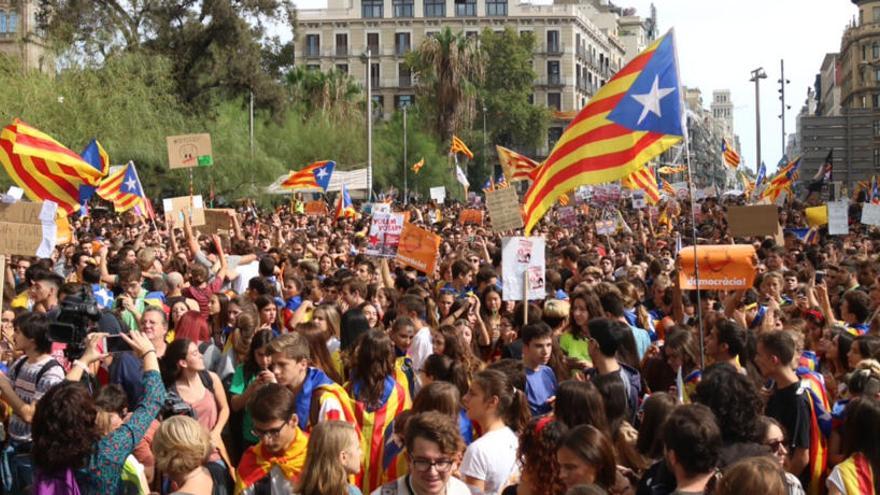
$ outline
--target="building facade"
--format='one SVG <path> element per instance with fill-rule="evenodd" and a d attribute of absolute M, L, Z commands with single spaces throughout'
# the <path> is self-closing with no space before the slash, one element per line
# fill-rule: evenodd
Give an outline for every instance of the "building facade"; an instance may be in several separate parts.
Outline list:
<path fill-rule="evenodd" d="M 713 99 L 709 109 L 705 108 L 702 96 L 702 91 L 698 88 L 685 88 L 685 102 L 688 112 L 687 124 L 690 147 L 691 171 L 696 185 L 702 187 L 715 186 L 723 190 L 732 187 L 736 184 L 735 170 L 724 164 L 722 156 L 722 139 L 726 138 L 733 143 L 738 143 L 738 139 L 732 132 L 732 113 L 729 120 L 722 114 L 718 114 L 716 104 L 719 94 L 726 95 L 726 101 L 721 103 L 723 107 L 730 102 L 729 90 L 713 91 Z"/>
<path fill-rule="evenodd" d="M 34 70 L 47 71 L 54 71 L 54 64 L 52 57 L 48 54 L 40 32 L 38 19 L 39 7 L 37 0 L 0 0 L 0 54 L 19 60 L 24 67 Z"/>
<path fill-rule="evenodd" d="M 507 0 L 328 0 L 327 9 L 298 10 L 299 37 L 295 64 L 324 71 L 336 69 L 363 81 L 370 78 L 374 103 L 385 118 L 401 107 L 414 102 L 416 81 L 405 63 L 406 54 L 417 48 L 426 38 L 437 34 L 446 27 L 476 38 L 483 29 L 503 30 L 508 27 L 520 32 L 531 31 L 537 39 L 533 62 L 537 77 L 534 83 L 533 103 L 550 107 L 553 112 L 547 143 L 548 150 L 562 133 L 564 126 L 619 69 L 628 57 L 627 48 L 619 35 L 618 21 L 621 11 L 605 0 L 582 0 L 576 3 L 560 0 L 548 5 L 514 3 Z M 650 28 L 653 34 L 653 24 L 641 20 L 640 29 Z M 631 19 L 626 31 L 629 38 L 635 21 Z M 633 36 L 648 39 L 645 33 L 639 32 Z M 369 51 L 369 77 L 365 54 Z"/>

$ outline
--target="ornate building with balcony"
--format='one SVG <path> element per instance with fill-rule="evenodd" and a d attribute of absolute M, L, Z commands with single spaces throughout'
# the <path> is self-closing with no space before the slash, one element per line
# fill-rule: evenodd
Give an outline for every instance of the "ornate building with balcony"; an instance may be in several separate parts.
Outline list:
<path fill-rule="evenodd" d="M 54 70 L 53 60 L 46 50 L 40 31 L 38 22 L 39 2 L 32 0 L 0 0 L 0 53 L 19 61 L 25 68 L 49 72 Z"/>
<path fill-rule="evenodd" d="M 327 9 L 298 10 L 299 38 L 295 64 L 326 71 L 334 68 L 353 75 L 356 79 L 365 80 L 367 73 L 365 53 L 371 52 L 369 72 L 374 103 L 385 117 L 415 99 L 414 78 L 405 64 L 405 56 L 426 38 L 438 34 L 445 26 L 477 38 L 483 29 L 502 30 L 509 27 L 519 32 L 531 31 L 537 39 L 533 62 L 537 77 L 534 83 L 533 103 L 547 106 L 554 112 L 547 143 L 551 148 L 567 123 L 598 89 L 614 75 L 628 57 L 627 48 L 618 33 L 618 19 L 621 13 L 606 0 L 558 0 L 548 5 L 509 2 L 505 0 L 328 0 Z M 649 24 L 642 22 L 637 25 L 644 29 Z M 632 32 L 633 21 L 630 17 L 629 24 Z"/>

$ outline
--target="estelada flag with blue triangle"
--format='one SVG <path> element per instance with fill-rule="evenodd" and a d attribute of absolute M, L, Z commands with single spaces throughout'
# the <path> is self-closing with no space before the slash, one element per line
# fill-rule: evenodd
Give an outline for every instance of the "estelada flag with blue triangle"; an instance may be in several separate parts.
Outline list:
<path fill-rule="evenodd" d="M 321 189 L 326 192 L 332 175 L 336 165 L 334 161 L 327 160 L 315 162 L 298 171 L 292 171 L 287 179 L 281 185 L 282 188 L 289 189 Z"/>
<path fill-rule="evenodd" d="M 583 185 L 607 183 L 623 178 L 642 167 L 650 160 L 682 140 L 684 133 L 682 118 L 683 102 L 674 39 L 674 31 L 670 31 L 637 56 L 604 85 L 570 123 L 537 173 L 534 182 L 524 197 L 525 231 L 527 235 L 561 195 Z"/>
<path fill-rule="evenodd" d="M 336 220 L 343 218 L 357 218 L 358 214 L 355 209 L 346 185 L 343 182 L 338 201 L 336 206 L 335 217 Z"/>
<path fill-rule="evenodd" d="M 144 198 L 144 192 L 138 176 L 133 162 L 130 162 L 124 166 L 120 167 L 105 178 L 97 189 L 98 195 L 102 198 L 113 203 L 116 212 L 124 212 L 136 206 L 141 205 Z"/>

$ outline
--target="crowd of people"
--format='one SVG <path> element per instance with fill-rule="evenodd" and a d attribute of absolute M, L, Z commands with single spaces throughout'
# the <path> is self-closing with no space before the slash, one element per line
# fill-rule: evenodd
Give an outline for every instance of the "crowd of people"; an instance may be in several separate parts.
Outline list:
<path fill-rule="evenodd" d="M 423 274 L 391 258 L 366 256 L 370 215 L 339 219 L 305 215 L 296 201 L 272 209 L 243 206 L 230 215 L 229 231 L 201 232 L 184 217 L 180 225 L 114 213 L 71 219 L 75 241 L 58 246 L 50 259 L 12 255 L 6 266 L 0 335 L 4 421 L 0 484 L 3 493 L 74 494 L 149 493 L 198 495 L 295 493 L 304 495 L 625 494 L 876 494 L 880 485 L 880 290 L 877 232 L 853 222 L 849 236 L 828 236 L 824 229 L 813 244 L 787 232 L 784 238 L 734 238 L 727 232 L 725 208 L 744 199 L 702 199 L 698 213 L 670 198 L 655 213 L 618 204 L 578 208 L 576 222 L 561 222 L 553 210 L 531 233 L 546 240 L 545 298 L 524 302 L 502 291 L 501 236 L 487 225 L 459 224 L 460 204 L 392 204 L 413 222 L 442 236 L 436 271 Z M 675 244 L 694 231 L 703 244 L 754 244 L 758 275 L 751 289 L 726 292 L 681 290 Z M 805 228 L 804 204 L 792 201 L 780 213 L 781 228 Z M 619 207 L 616 233 L 598 236 L 594 223 Z"/>

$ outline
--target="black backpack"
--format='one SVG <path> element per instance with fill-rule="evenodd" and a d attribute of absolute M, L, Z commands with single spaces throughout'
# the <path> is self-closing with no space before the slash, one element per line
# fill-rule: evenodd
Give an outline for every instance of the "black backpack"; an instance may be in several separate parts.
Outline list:
<path fill-rule="evenodd" d="M 52 369 L 56 367 L 63 367 L 56 359 L 52 358 L 44 364 L 38 372 L 34 383 L 35 389 L 38 388 L 40 382 L 45 374 Z M 14 364 L 10 373 L 10 380 L 14 386 L 20 372 L 27 360 L 27 357 L 22 357 L 19 361 Z"/>
<path fill-rule="evenodd" d="M 196 419 L 197 416 L 191 405 L 182 399 L 176 389 L 176 385 L 173 384 L 166 388 L 166 400 L 159 414 L 164 420 L 172 416 L 183 415 Z M 202 370 L 197 373 L 203 385 L 213 394 L 213 382 L 209 372 L 206 370 Z"/>

